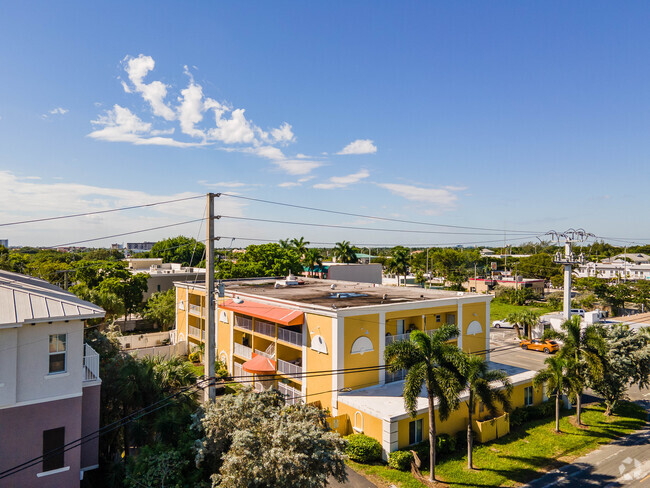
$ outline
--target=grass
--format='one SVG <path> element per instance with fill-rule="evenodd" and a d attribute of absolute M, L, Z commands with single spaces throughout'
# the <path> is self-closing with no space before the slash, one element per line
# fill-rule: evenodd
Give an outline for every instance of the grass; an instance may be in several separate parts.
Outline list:
<path fill-rule="evenodd" d="M 466 453 L 462 450 L 440 462 L 436 468 L 436 477 L 450 487 L 464 487 L 513 486 L 531 481 L 544 472 L 569 463 L 578 457 L 618 438 L 644 427 L 646 420 L 646 411 L 634 404 L 624 402 L 613 417 L 605 417 L 603 406 L 591 405 L 584 408 L 582 419 L 589 429 L 578 429 L 569 420 L 574 411 L 566 412 L 560 421 L 561 435 L 554 432 L 555 418 L 532 421 L 501 439 L 482 445 L 476 445 L 474 451 L 474 470 L 468 470 Z M 369 466 L 350 463 L 352 468 L 379 482 L 377 486 L 387 486 L 391 484 L 405 488 L 418 488 L 428 486 L 413 478 L 411 474 L 394 470 L 382 465 Z M 423 476 L 428 476 L 428 472 L 422 471 Z"/>
<path fill-rule="evenodd" d="M 188 362 L 190 365 L 190 367 L 196 376 L 199 377 L 203 375 L 204 373 L 204 365 L 200 363 L 194 363 Z"/>
<path fill-rule="evenodd" d="M 504 319 L 509 313 L 527 310 L 531 310 L 540 314 L 545 314 L 552 311 L 550 307 L 541 305 L 540 304 L 520 306 L 496 301 L 492 301 L 490 305 L 490 324 L 495 320 Z"/>

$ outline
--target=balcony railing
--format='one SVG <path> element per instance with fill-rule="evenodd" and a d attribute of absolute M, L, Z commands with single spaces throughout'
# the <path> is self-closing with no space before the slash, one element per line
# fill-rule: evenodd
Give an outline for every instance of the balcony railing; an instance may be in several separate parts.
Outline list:
<path fill-rule="evenodd" d="M 302 333 L 279 327 L 278 330 L 278 339 L 295 345 L 302 346 Z"/>
<path fill-rule="evenodd" d="M 275 324 L 265 321 L 257 320 L 255 323 L 255 332 L 266 335 L 266 336 L 275 337 Z"/>
<path fill-rule="evenodd" d="M 386 340 L 385 344 L 388 345 L 392 343 L 401 341 L 410 340 L 410 333 L 404 333 L 406 334 L 401 334 L 386 336 L 385 340 Z"/>
<path fill-rule="evenodd" d="M 247 381 L 252 378 L 253 374 L 246 371 L 244 371 L 240 363 L 234 363 L 234 375 L 236 380 L 239 381 Z"/>
<path fill-rule="evenodd" d="M 245 329 L 251 331 L 253 330 L 253 322 L 251 318 L 243 317 L 236 315 L 235 314 L 234 326 Z"/>
<path fill-rule="evenodd" d="M 188 325 L 188 330 L 189 334 L 202 340 L 204 340 L 204 337 L 205 331 L 202 329 Z"/>
<path fill-rule="evenodd" d="M 252 348 L 243 345 L 238 343 L 234 343 L 234 350 L 235 354 L 236 354 L 247 359 L 251 359 L 252 357 Z"/>
<path fill-rule="evenodd" d="M 278 391 L 285 396 L 285 403 L 288 405 L 293 405 L 302 402 L 301 394 L 300 390 L 298 390 L 290 386 L 283 383 L 278 383 Z"/>
<path fill-rule="evenodd" d="M 94 381 L 99 380 L 99 361 L 100 357 L 98 353 L 88 344 L 84 344 L 83 368 L 84 372 L 84 381 Z"/>
<path fill-rule="evenodd" d="M 194 304 L 189 304 L 189 312 L 196 315 L 203 316 L 202 306 Z"/>
<path fill-rule="evenodd" d="M 277 370 L 282 373 L 289 375 L 302 375 L 302 367 L 292 363 L 282 360 L 278 359 L 277 364 Z"/>
<path fill-rule="evenodd" d="M 255 348 L 255 353 L 259 355 L 263 356 L 269 359 L 274 359 L 274 354 L 270 354 L 267 352 L 256 349 Z"/>
<path fill-rule="evenodd" d="M 401 370 L 394 373 L 391 373 L 387 371 L 385 373 L 385 383 L 389 383 L 403 380 L 405 377 L 407 372 L 406 368 Z"/>

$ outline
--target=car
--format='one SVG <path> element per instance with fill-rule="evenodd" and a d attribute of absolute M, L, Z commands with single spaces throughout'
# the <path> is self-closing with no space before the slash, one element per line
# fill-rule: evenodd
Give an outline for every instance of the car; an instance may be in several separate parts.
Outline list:
<path fill-rule="evenodd" d="M 559 351 L 560 346 L 557 342 L 552 340 L 533 339 L 531 340 L 522 340 L 520 343 L 520 347 L 525 350 L 534 350 L 542 352 L 549 354 Z"/>
<path fill-rule="evenodd" d="M 497 328 L 514 328 L 513 324 L 504 320 L 496 320 L 492 322 L 492 327 Z"/>
<path fill-rule="evenodd" d="M 583 309 L 571 309 L 570 312 L 571 315 L 578 315 L 582 317 L 583 319 L 585 316 L 585 310 Z"/>

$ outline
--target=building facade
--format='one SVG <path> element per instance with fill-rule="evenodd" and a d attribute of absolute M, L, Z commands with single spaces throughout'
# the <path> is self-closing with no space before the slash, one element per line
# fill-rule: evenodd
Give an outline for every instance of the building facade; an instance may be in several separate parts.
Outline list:
<path fill-rule="evenodd" d="M 84 343 L 84 321 L 105 316 L 102 309 L 42 280 L 0 270 L 0 386 L 0 473 L 28 461 L 43 456 L 36 464 L 0 480 L 0 487 L 71 487 L 79 485 L 85 471 L 96 468 L 98 464 L 98 439 L 91 440 L 64 452 L 61 447 L 97 430 L 99 426 L 100 393 L 99 356 L 90 346 Z"/>

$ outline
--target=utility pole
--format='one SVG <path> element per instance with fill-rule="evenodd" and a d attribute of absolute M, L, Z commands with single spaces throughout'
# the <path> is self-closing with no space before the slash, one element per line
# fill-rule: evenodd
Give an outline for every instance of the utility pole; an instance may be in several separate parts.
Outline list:
<path fill-rule="evenodd" d="M 204 390 L 204 401 L 214 401 L 216 397 L 216 390 L 214 382 L 215 374 L 215 363 L 216 359 L 215 354 L 215 314 L 214 291 L 214 201 L 215 194 L 207 193 L 207 214 L 208 216 L 206 230 L 207 230 L 206 241 L 206 269 L 205 280 L 206 298 L 205 296 L 206 322 L 205 350 L 206 356 L 204 370 L 205 375 L 209 381 L 207 389 Z"/>
<path fill-rule="evenodd" d="M 581 253 L 577 258 L 572 251 L 572 244 L 575 242 L 583 242 L 594 235 L 580 229 L 570 229 L 561 233 L 551 231 L 546 234 L 551 235 L 552 239 L 559 243 L 562 238 L 564 241 L 564 256 L 559 250 L 555 255 L 554 262 L 558 264 L 562 264 L 564 268 L 564 295 L 563 312 L 565 320 L 569 320 L 571 315 L 571 307 L 572 267 L 573 264 L 584 264 L 584 254 Z"/>

